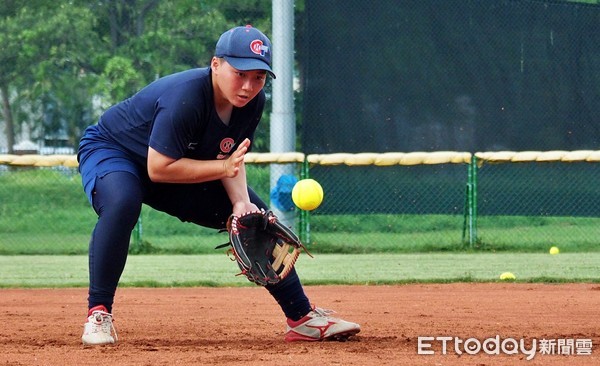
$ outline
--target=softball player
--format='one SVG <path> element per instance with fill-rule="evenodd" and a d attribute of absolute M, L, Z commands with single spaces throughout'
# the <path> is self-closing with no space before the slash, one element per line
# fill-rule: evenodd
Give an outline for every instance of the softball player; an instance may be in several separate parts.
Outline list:
<path fill-rule="evenodd" d="M 81 341 L 87 345 L 109 344 L 118 341 L 111 315 L 115 292 L 126 262 L 130 236 L 144 204 L 188 222 L 216 229 L 224 228 L 230 215 L 269 207 L 247 186 L 244 156 L 250 149 L 254 133 L 261 118 L 265 102 L 264 84 L 268 76 L 276 78 L 271 68 L 271 42 L 263 33 L 250 26 L 232 28 L 221 35 L 209 67 L 189 70 L 163 77 L 153 82 L 131 97 L 109 108 L 94 125 L 86 129 L 79 145 L 78 158 L 84 190 L 98 217 L 89 245 L 89 288 L 87 320 Z M 265 287 L 281 307 L 287 319 L 286 341 L 336 339 L 344 339 L 361 331 L 358 324 L 331 317 L 331 311 L 311 307 L 294 269 L 283 281 Z"/>

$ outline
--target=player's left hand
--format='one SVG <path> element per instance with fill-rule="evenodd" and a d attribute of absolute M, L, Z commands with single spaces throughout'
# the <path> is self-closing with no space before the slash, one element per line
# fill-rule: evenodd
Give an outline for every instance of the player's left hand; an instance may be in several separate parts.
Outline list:
<path fill-rule="evenodd" d="M 263 286 L 277 283 L 287 276 L 293 268 L 300 253 L 300 249 L 306 250 L 294 232 L 280 221 L 271 211 L 258 210 L 260 211 L 247 212 L 240 216 L 233 215 L 229 220 L 227 225 L 230 241 L 227 245 L 232 245 L 230 250 L 233 254 L 242 274 L 246 276 L 250 281 Z"/>

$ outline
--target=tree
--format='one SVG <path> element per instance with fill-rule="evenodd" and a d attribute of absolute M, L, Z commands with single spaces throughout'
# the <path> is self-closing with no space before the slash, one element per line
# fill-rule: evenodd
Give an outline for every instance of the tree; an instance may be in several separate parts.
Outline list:
<path fill-rule="evenodd" d="M 3 46 L 0 50 L 0 96 L 9 150 L 14 143 L 14 137 L 23 122 L 28 123 L 39 137 L 67 135 L 70 146 L 75 147 L 84 127 L 95 122 L 104 108 L 132 94 L 157 77 L 190 68 L 206 66 L 213 53 L 216 39 L 228 27 L 250 23 L 264 30 L 270 29 L 271 2 L 267 0 L 257 0 L 242 2 L 231 0 L 185 0 L 169 1 L 147 0 L 109 0 L 105 1 L 57 0 L 53 2 L 42 0 L 7 0 L 0 10 L 0 41 Z M 100 109 L 92 101 L 101 100 Z M 266 137 L 259 136 L 256 146 Z"/>
<path fill-rule="evenodd" d="M 92 29 L 94 18 L 89 9 L 65 2 L 49 4 L 43 1 L 14 1 L 5 9 L 4 16 L 0 22 L 1 36 L 0 40 L 4 46 L 0 52 L 0 91 L 2 95 L 3 109 L 9 153 L 11 152 L 18 126 L 24 122 L 30 123 L 40 134 L 44 134 L 43 117 L 36 121 L 14 120 L 14 111 L 25 108 L 36 113 L 17 113 L 18 116 L 44 115 L 44 106 L 42 101 L 54 101 L 63 116 L 64 121 L 77 124 L 66 111 L 81 115 L 86 103 L 80 101 L 88 96 L 81 93 L 64 94 L 64 90 L 77 90 L 81 84 L 86 91 L 90 85 L 89 76 L 93 74 L 94 65 L 91 61 L 99 55 L 90 52 L 99 41 Z M 11 98 L 15 101 L 17 105 L 12 105 Z M 78 110 L 72 107 L 79 106 Z"/>
<path fill-rule="evenodd" d="M 123 0 L 98 3 L 92 6 L 94 13 L 98 15 L 98 31 L 102 39 L 109 39 L 111 56 L 105 65 L 105 69 L 99 79 L 99 86 L 97 90 L 102 96 L 106 106 L 118 102 L 156 78 L 189 68 L 207 66 L 213 54 L 216 40 L 224 30 L 237 25 L 251 24 L 264 30 L 270 28 L 271 2 L 266 0 L 259 0 L 244 2 L 229 0 L 214 0 L 199 2 L 195 0 L 181 0 L 169 2 Z M 262 127 L 255 137 L 254 148 L 268 148 L 268 130 Z M 268 125 L 269 111 L 265 110 L 263 125 Z"/>

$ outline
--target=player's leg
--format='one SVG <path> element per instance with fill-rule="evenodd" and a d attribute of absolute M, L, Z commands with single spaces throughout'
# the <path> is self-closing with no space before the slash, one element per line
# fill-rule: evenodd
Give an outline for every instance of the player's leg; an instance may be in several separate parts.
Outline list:
<path fill-rule="evenodd" d="M 279 283 L 265 287 L 277 302 L 288 319 L 286 337 L 287 341 L 335 339 L 344 339 L 360 331 L 360 325 L 331 317 L 331 312 L 323 309 L 313 308 L 304 291 L 296 271 L 294 269 Z M 221 183 L 216 182 L 188 185 L 165 185 L 155 186 L 156 190 L 149 194 L 147 203 L 153 207 L 177 217 L 183 221 L 193 222 L 199 225 L 219 229 L 225 228 L 227 219 L 231 214 L 232 208 L 231 203 Z M 253 190 L 249 189 L 250 200 L 260 208 L 268 209 L 267 205 L 259 198 Z"/>
<path fill-rule="evenodd" d="M 112 308 L 118 283 L 125 266 L 129 246 L 130 236 L 140 214 L 143 196 L 143 192 L 139 179 L 130 172 L 116 171 L 96 179 L 93 195 L 93 206 L 98 216 L 98 220 L 92 234 L 89 247 L 89 277 L 88 318 L 82 339 L 85 344 L 99 344 L 114 343 L 116 336 L 111 336 L 114 329 L 112 325 Z"/>
<path fill-rule="evenodd" d="M 90 273 L 89 308 L 99 305 L 104 305 L 111 313 L 115 293 L 120 277 L 124 269 L 127 258 L 131 233 L 138 219 L 142 207 L 143 191 L 137 177 L 128 172 L 114 172 L 97 179 L 93 199 L 93 206 L 98 216 L 98 220 L 92 234 L 89 250 L 89 269 Z"/>
<path fill-rule="evenodd" d="M 232 211 L 232 206 L 225 190 L 220 182 L 216 181 L 199 184 L 179 185 L 168 184 L 154 185 L 149 193 L 146 203 L 155 208 L 177 217 L 181 220 L 195 223 L 202 226 L 218 229 L 226 228 L 226 223 Z M 298 320 L 311 310 L 310 303 L 304 292 L 299 279 L 295 270 L 292 270 L 284 280 L 275 285 L 266 287 L 281 307 L 287 317 Z M 267 205 L 259 198 L 253 190 L 249 189 L 250 200 L 260 208 L 268 209 Z"/>
<path fill-rule="evenodd" d="M 303 287 L 295 269 L 293 267 L 292 270 L 283 280 L 276 284 L 265 286 L 266 288 L 280 306 L 287 318 L 287 328 L 285 336 L 285 341 L 318 341 L 327 339 L 344 340 L 360 331 L 360 327 L 358 324 L 332 317 L 332 311 L 318 308 L 313 308 L 310 303 L 308 298 L 305 294 Z M 268 207 L 250 188 L 249 190 L 251 201 L 256 204 L 259 208 L 268 209 Z"/>

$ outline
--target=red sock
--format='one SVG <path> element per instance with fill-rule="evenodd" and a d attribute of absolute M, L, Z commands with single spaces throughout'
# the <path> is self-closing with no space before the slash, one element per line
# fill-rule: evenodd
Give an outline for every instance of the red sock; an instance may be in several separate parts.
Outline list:
<path fill-rule="evenodd" d="M 99 310 L 104 312 L 108 312 L 107 309 L 104 305 L 98 305 L 94 307 L 93 307 L 88 310 L 88 316 L 91 316 L 93 312 Z"/>

